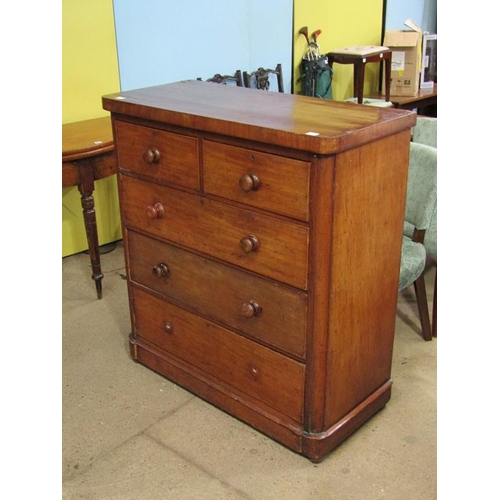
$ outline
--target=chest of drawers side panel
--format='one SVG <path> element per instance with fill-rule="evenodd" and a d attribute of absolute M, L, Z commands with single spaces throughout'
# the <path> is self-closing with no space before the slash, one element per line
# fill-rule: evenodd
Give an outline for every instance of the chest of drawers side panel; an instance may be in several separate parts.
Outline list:
<path fill-rule="evenodd" d="M 332 426 L 384 385 L 390 382 L 393 343 L 395 327 L 402 234 L 405 207 L 409 149 L 409 130 L 337 155 L 336 170 L 334 216 L 335 223 L 332 235 L 333 258 L 331 273 L 329 336 L 327 354 L 327 389 L 325 395 L 325 428 Z"/>

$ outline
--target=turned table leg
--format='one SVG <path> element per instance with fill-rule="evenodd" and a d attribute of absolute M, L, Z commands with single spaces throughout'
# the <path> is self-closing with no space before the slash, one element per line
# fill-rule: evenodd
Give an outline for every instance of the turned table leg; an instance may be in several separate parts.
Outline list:
<path fill-rule="evenodd" d="M 94 199 L 92 194 L 94 190 L 94 180 L 91 162 L 80 161 L 78 165 L 80 178 L 80 182 L 78 188 L 81 195 L 81 202 L 83 210 L 83 214 L 88 244 L 92 270 L 92 278 L 95 282 L 98 300 L 102 298 L 102 282 L 103 276 L 101 268 L 96 217 L 94 206 Z"/>

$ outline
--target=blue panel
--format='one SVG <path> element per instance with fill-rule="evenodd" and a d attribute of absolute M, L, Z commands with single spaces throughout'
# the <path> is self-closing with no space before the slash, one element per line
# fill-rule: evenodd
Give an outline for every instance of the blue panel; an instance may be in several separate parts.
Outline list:
<path fill-rule="evenodd" d="M 281 61 L 285 71 L 285 89 L 290 89 L 291 69 L 293 0 L 277 0 L 267 3 L 263 0 L 184 0 L 114 0 L 114 7 L 121 90 L 127 90 L 200 77 L 204 79 L 212 77 L 215 73 L 232 74 L 238 69 L 252 71 L 260 66 L 274 67 Z"/>
<path fill-rule="evenodd" d="M 436 33 L 436 8 L 437 0 L 387 0 L 386 17 L 386 30 L 391 30 L 410 29 L 403 24 L 409 18 L 424 31 L 428 31 L 432 33 Z"/>
<path fill-rule="evenodd" d="M 249 71 L 257 70 L 258 67 L 275 68 L 277 63 L 282 63 L 285 92 L 291 92 L 293 31 L 293 0 L 249 0 L 249 18 L 250 22 L 249 41 Z"/>

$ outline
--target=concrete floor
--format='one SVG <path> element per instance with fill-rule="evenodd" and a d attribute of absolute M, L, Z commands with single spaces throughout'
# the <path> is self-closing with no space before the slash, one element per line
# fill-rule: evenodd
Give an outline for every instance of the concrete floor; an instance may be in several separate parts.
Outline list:
<path fill-rule="evenodd" d="M 90 277 L 89 256 L 84 253 L 64 258 L 62 262 L 63 395 L 62 438 L 62 488 L 64 500 L 198 500 L 282 500 L 358 500 L 363 499 L 428 500 L 437 498 L 436 358 L 438 341 L 424 342 L 418 334 L 419 326 L 412 288 L 400 294 L 396 327 L 392 377 L 394 383 L 391 398 L 386 407 L 336 449 L 320 464 L 314 464 L 132 360 L 127 349 L 130 326 L 122 245 L 120 241 L 115 250 L 102 256 L 103 279 L 103 300 L 96 300 L 94 284 Z M 434 267 L 425 271 L 431 304 Z"/>

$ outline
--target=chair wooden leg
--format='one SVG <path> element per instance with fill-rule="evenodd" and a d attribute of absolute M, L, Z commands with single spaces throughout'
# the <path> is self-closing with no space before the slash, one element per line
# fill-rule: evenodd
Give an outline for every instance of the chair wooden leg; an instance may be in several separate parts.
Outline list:
<path fill-rule="evenodd" d="M 432 340 L 432 336 L 430 320 L 428 307 L 426 290 L 424 278 L 424 273 L 422 273 L 418 279 L 414 282 L 414 286 L 417 300 L 417 305 L 421 323 L 422 333 L 424 340 L 428 341 Z"/>
<path fill-rule="evenodd" d="M 432 317 L 432 335 L 433 337 L 437 337 L 437 268 L 436 271 L 434 286 L 433 306 Z"/>

